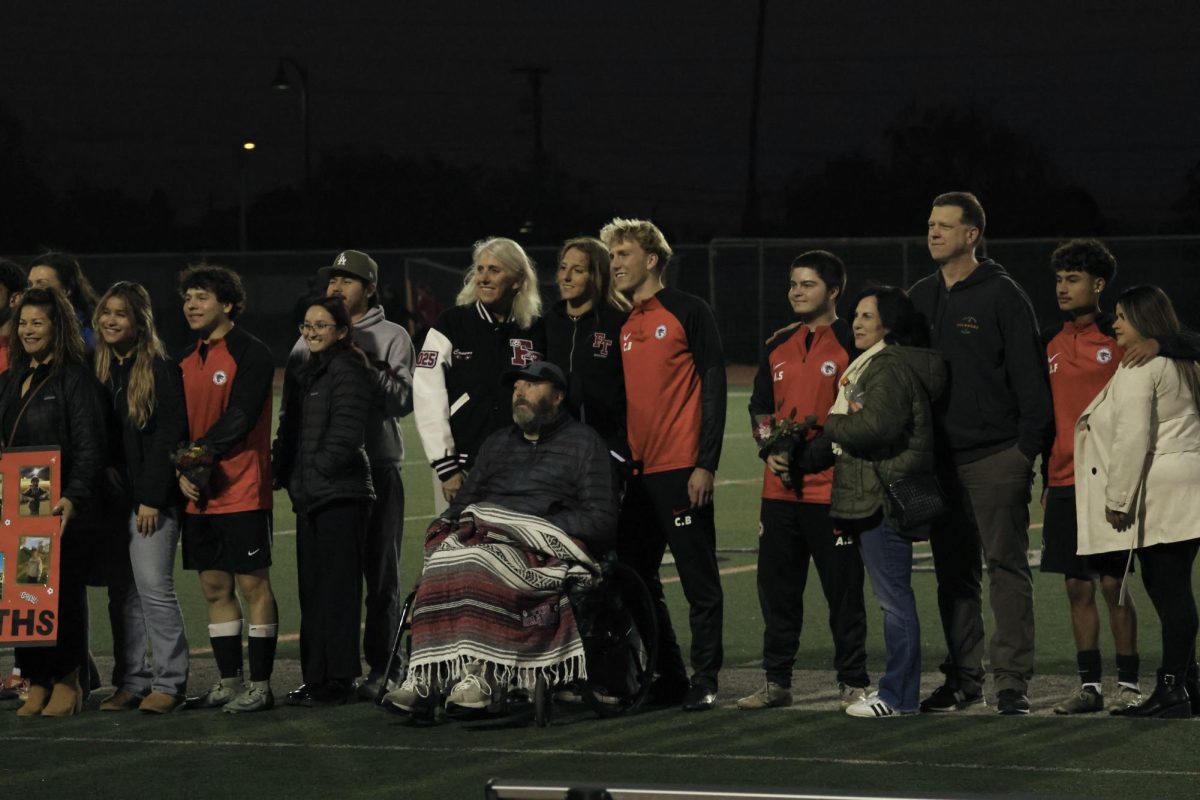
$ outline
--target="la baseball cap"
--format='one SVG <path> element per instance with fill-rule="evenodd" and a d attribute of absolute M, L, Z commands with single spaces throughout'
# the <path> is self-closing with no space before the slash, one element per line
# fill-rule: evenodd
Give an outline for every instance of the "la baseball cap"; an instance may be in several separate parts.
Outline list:
<path fill-rule="evenodd" d="M 545 360 L 536 360 L 524 367 L 510 370 L 503 374 L 503 382 L 505 386 L 510 387 L 519 379 L 540 382 L 549 382 L 558 388 L 565 391 L 567 387 L 566 377 L 558 366 Z"/>
<path fill-rule="evenodd" d="M 342 272 L 361 279 L 370 285 L 378 282 L 378 265 L 370 256 L 362 252 L 354 250 L 348 250 L 340 253 L 335 259 L 332 265 L 318 269 L 318 275 L 325 280 L 334 272 Z"/>

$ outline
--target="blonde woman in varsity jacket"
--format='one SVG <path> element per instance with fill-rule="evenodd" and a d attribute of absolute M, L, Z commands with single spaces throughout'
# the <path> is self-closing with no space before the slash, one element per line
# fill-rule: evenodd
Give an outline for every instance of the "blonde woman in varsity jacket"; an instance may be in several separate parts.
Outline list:
<path fill-rule="evenodd" d="M 414 407 L 420 439 L 434 472 L 436 513 L 444 511 L 462 486 L 465 471 L 469 470 L 484 439 L 491 433 L 512 424 L 508 393 L 501 388 L 500 376 L 508 369 L 525 366 L 542 358 L 546 350 L 539 291 L 532 262 L 519 243 L 507 238 L 490 238 L 475 244 L 471 269 L 466 275 L 455 307 L 443 312 L 428 333 L 417 359 L 413 382 Z"/>

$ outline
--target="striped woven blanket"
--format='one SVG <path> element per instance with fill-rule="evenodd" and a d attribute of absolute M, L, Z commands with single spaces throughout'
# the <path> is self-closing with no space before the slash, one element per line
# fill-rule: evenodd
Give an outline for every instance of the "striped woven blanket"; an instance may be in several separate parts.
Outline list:
<path fill-rule="evenodd" d="M 586 677 L 583 645 L 564 586 L 569 579 L 588 586 L 599 574 L 599 567 L 579 542 L 540 517 L 516 513 L 491 504 L 468 505 L 458 525 L 441 522 L 431 526 L 425 548 L 425 562 L 414 604 L 411 632 L 412 650 L 410 669 L 432 684 L 446 688 L 463 675 L 466 663 L 485 661 L 496 684 L 530 689 L 540 674 L 552 685 Z"/>

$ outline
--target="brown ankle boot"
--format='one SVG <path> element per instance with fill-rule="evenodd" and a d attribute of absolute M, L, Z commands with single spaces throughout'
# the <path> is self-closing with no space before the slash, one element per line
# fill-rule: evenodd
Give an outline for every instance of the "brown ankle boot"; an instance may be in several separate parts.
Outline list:
<path fill-rule="evenodd" d="M 79 683 L 77 669 L 54 684 L 53 691 L 49 701 L 41 711 L 42 716 L 48 716 L 52 717 L 73 715 L 82 711 L 84 693 Z"/>
<path fill-rule="evenodd" d="M 50 696 L 50 690 L 45 686 L 40 684 L 30 683 L 24 704 L 17 709 L 17 716 L 27 717 L 39 715 L 45 707 Z"/>

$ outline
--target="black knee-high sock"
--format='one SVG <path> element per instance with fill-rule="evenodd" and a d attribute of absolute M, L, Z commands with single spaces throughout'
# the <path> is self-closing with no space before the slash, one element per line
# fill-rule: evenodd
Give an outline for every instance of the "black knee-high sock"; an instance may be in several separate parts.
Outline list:
<path fill-rule="evenodd" d="M 241 619 L 229 622 L 209 624 L 209 638 L 221 678 L 232 678 L 239 677 L 242 673 L 242 646 L 241 633 L 243 624 Z"/>
<path fill-rule="evenodd" d="M 278 638 L 278 624 L 250 624 L 248 637 L 249 649 L 250 681 L 269 681 L 272 674 Z"/>

